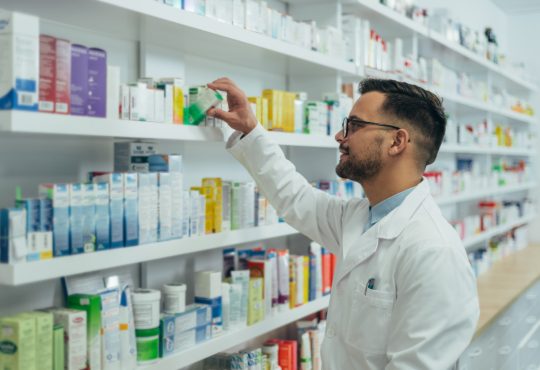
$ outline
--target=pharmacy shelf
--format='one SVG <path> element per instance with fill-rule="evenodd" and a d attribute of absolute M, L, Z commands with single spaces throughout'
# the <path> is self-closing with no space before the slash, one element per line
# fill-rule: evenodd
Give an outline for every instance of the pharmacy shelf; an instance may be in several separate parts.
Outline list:
<path fill-rule="evenodd" d="M 488 198 L 491 197 L 508 194 L 532 189 L 536 187 L 536 183 L 531 182 L 527 183 L 518 185 L 506 186 L 475 192 L 471 192 L 438 198 L 435 199 L 438 205 L 443 206 L 448 205 L 455 204 L 459 202 L 464 202 Z"/>
<path fill-rule="evenodd" d="M 147 262 L 182 255 L 226 247 L 233 245 L 292 235 L 299 233 L 295 229 L 284 223 L 279 224 L 231 231 L 190 238 L 179 239 L 155 243 L 91 253 L 55 258 L 48 260 L 9 265 L 0 263 L 0 285 L 16 286 L 95 271 L 138 263 Z"/>
<path fill-rule="evenodd" d="M 428 37 L 428 29 L 423 25 L 410 19 L 407 17 L 398 13 L 374 0 L 342 0 L 344 13 L 355 14 L 364 19 L 368 19 L 378 32 L 380 32 L 384 38 L 397 37 L 406 37 L 416 34 Z"/>
<path fill-rule="evenodd" d="M 178 44 L 180 40 L 188 42 L 190 50 L 195 54 L 211 54 L 215 58 L 233 58 L 231 61 L 237 61 L 234 58 L 240 58 L 245 54 L 246 59 L 265 51 L 276 56 L 282 56 L 292 61 L 301 62 L 296 70 L 300 72 L 305 71 L 314 72 L 308 68 L 312 66 L 334 73 L 338 71 L 346 75 L 357 75 L 357 68 L 354 63 L 343 60 L 318 52 L 313 51 L 266 35 L 254 32 L 214 19 L 179 9 L 151 0 L 94 0 L 101 3 L 110 5 L 138 15 L 143 18 L 147 19 L 151 18 L 160 22 L 166 22 L 174 27 L 173 31 L 173 37 L 165 40 Z M 228 52 L 220 53 L 215 49 L 227 46 Z"/>
<path fill-rule="evenodd" d="M 64 115 L 35 112 L 13 111 L 1 111 L 0 116 L 0 131 L 23 134 L 37 134 L 77 136 L 82 137 L 97 137 L 164 140 L 187 141 L 223 141 L 223 135 L 220 129 L 203 127 L 146 122 L 139 122 L 122 120 Z"/>
<path fill-rule="evenodd" d="M 513 111 L 509 109 L 504 109 L 482 101 L 469 97 L 465 97 L 455 93 L 451 93 L 444 91 L 439 91 L 435 88 L 428 86 L 424 86 L 428 89 L 435 92 L 444 99 L 442 100 L 450 102 L 470 109 L 483 111 L 492 113 L 498 116 L 510 119 L 517 122 L 521 122 L 531 124 L 537 122 L 537 118 L 535 117 Z"/>
<path fill-rule="evenodd" d="M 532 157 L 532 156 L 536 155 L 536 151 L 529 149 L 506 147 L 487 147 L 467 145 L 453 144 L 443 144 L 440 149 L 440 153 L 472 154 L 500 155 Z"/>
<path fill-rule="evenodd" d="M 533 91 L 537 91 L 538 87 L 534 84 L 514 75 L 511 71 L 508 71 L 496 64 L 471 51 L 459 44 L 451 42 L 438 32 L 430 30 L 428 35 L 430 40 L 451 51 L 471 61 L 476 64 L 489 70 L 495 73 L 520 87 Z"/>
<path fill-rule="evenodd" d="M 293 309 L 278 313 L 258 323 L 251 326 L 230 332 L 226 332 L 222 335 L 166 358 L 162 358 L 154 364 L 138 367 L 138 370 L 163 370 L 180 369 L 200 361 L 213 355 L 249 341 L 274 330 L 297 321 L 312 314 L 328 308 L 330 297 L 327 296 Z"/>
<path fill-rule="evenodd" d="M 455 104 L 460 107 L 470 110 L 476 110 L 491 113 L 501 117 L 509 119 L 516 122 L 529 124 L 537 122 L 537 118 L 536 117 L 523 114 L 507 109 L 500 108 L 492 104 L 486 103 L 474 98 L 466 97 L 440 89 L 435 86 L 413 80 L 402 74 L 383 71 L 368 67 L 364 67 L 364 76 L 369 77 L 387 79 L 393 79 L 406 82 L 413 83 L 433 92 L 443 98 L 443 102 L 447 102 Z"/>
<path fill-rule="evenodd" d="M 31 134 L 88 137 L 130 139 L 162 140 L 173 141 L 205 141 L 224 142 L 232 131 L 227 128 L 217 128 L 169 124 L 149 122 L 141 122 L 112 119 L 73 116 L 52 114 L 37 112 L 11 111 L 1 111 L 0 116 L 0 131 L 18 134 Z M 290 146 L 327 148 L 337 149 L 338 145 L 332 136 L 313 135 L 278 132 L 269 132 L 270 137 L 274 139 L 279 145 Z"/>
<path fill-rule="evenodd" d="M 485 242 L 494 237 L 509 231 L 518 226 L 523 225 L 533 220 L 537 215 L 532 214 L 520 218 L 511 222 L 495 227 L 485 232 L 483 232 L 474 236 L 466 238 L 463 242 L 464 247 L 468 250 L 472 250 L 475 245 Z"/>
<path fill-rule="evenodd" d="M 537 91 L 538 87 L 534 84 L 514 75 L 511 71 L 509 71 L 456 43 L 448 41 L 444 36 L 439 33 L 429 29 L 425 26 L 414 21 L 403 15 L 398 13 L 386 6 L 381 4 L 376 0 L 342 0 L 343 8 L 346 13 L 356 14 L 362 18 L 367 19 L 375 25 L 376 29 L 385 38 L 399 37 L 403 38 L 413 35 L 419 35 L 421 41 L 426 41 L 432 44 L 437 45 L 448 51 L 452 54 L 470 62 L 476 66 L 491 71 L 520 88 L 533 91 Z"/>

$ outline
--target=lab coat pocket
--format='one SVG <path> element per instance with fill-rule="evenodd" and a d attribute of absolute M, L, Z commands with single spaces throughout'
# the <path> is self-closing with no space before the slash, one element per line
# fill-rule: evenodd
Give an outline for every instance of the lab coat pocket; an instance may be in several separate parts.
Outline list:
<path fill-rule="evenodd" d="M 391 314 L 393 309 L 394 301 L 394 293 L 379 291 L 371 289 L 365 289 L 365 284 L 359 283 L 355 292 L 348 322 L 346 338 L 347 343 L 357 349 L 373 353 L 385 353 L 389 334 Z"/>

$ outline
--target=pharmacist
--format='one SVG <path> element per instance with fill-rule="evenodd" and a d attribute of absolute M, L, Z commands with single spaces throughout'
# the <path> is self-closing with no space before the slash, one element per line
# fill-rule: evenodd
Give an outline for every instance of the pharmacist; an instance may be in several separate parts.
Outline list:
<path fill-rule="evenodd" d="M 314 188 L 298 173 L 279 147 L 257 122 L 243 91 L 227 78 L 221 78 L 209 84 L 210 88 L 227 92 L 229 112 L 213 108 L 208 113 L 227 122 L 236 131 L 227 142 L 228 149 L 246 168 L 272 204 L 290 225 L 336 254 L 338 261 L 331 295 L 326 332 L 322 348 L 323 370 L 395 370 L 445 370 L 453 368 L 473 336 L 479 315 L 476 284 L 465 250 L 456 232 L 444 218 L 430 193 L 427 181 L 421 178 L 426 166 L 434 162 L 444 135 L 446 122 L 441 100 L 426 90 L 406 83 L 389 80 L 366 79 L 360 85 L 360 96 L 336 137 L 341 155 L 335 171 L 340 177 L 360 182 L 368 199 L 341 200 Z"/>

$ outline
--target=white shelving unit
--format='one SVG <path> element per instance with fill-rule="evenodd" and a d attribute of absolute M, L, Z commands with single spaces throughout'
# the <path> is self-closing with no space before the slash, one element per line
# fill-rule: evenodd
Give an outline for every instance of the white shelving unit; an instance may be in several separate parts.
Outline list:
<path fill-rule="evenodd" d="M 16 286 L 106 269 L 157 260 L 199 252 L 217 249 L 233 245 L 294 235 L 299 232 L 285 223 L 280 224 L 231 231 L 197 237 L 172 240 L 137 246 L 85 254 L 74 255 L 35 262 L 12 265 L 0 264 L 0 285 Z M 536 186 L 533 182 L 519 185 L 503 187 L 492 190 L 435 199 L 440 206 L 487 198 L 486 194 L 493 196 L 528 190 Z"/>
<path fill-rule="evenodd" d="M 466 249 L 469 250 L 473 247 L 479 244 L 487 241 L 492 238 L 496 236 L 507 232 L 511 230 L 516 227 L 526 224 L 534 219 L 537 215 L 531 214 L 532 215 L 527 215 L 519 219 L 500 225 L 489 230 L 473 236 L 466 238 L 463 242 Z"/>
<path fill-rule="evenodd" d="M 506 109 L 501 108 L 474 98 L 462 96 L 458 94 L 439 89 L 438 87 L 427 84 L 423 84 L 419 82 L 411 80 L 405 76 L 397 74 L 378 70 L 366 67 L 364 70 L 365 75 L 369 77 L 391 79 L 395 79 L 414 83 L 434 92 L 443 98 L 443 102 L 448 102 L 457 105 L 460 110 L 472 111 L 490 113 L 496 116 L 508 119 L 512 122 L 522 124 L 532 124 L 538 121 L 535 116 L 531 116 Z"/>
<path fill-rule="evenodd" d="M 91 43 L 95 37 L 97 47 L 105 40 L 118 39 L 121 46 L 130 45 L 126 49 L 109 47 L 117 62 L 134 59 L 123 79 L 154 75 L 157 71 L 172 75 L 177 72 L 196 75 L 200 84 L 210 71 L 217 73 L 235 73 L 254 90 L 281 77 L 275 86 L 284 89 L 326 92 L 329 86 L 338 91 L 343 80 L 358 80 L 366 76 L 406 79 L 400 76 L 366 69 L 361 66 L 208 18 L 173 8 L 151 0 L 50 0 L 39 2 L 24 0 L 16 2 L 0 0 L 0 7 L 36 14 L 44 19 L 47 32 L 64 31 L 59 36 L 70 38 L 73 31 L 74 41 Z M 132 247 L 15 265 L 0 265 L 0 284 L 8 287 L 7 301 L 10 297 L 21 300 L 13 290 L 20 289 L 32 292 L 28 286 L 38 285 L 41 290 L 45 283 L 52 295 L 56 294 L 58 278 L 136 264 L 163 263 L 171 269 L 182 269 L 176 264 L 177 259 L 234 245 L 287 237 L 299 233 L 287 224 L 273 225 Z M 204 148 L 204 143 L 225 141 L 230 130 L 217 128 L 197 127 L 13 111 L 1 111 L 0 116 L 0 131 L 6 140 L 21 140 L 21 148 L 26 138 L 73 140 L 99 142 L 104 139 L 136 139 L 153 140 L 173 145 L 194 144 Z M 413 49 L 417 49 L 419 43 L 432 45 L 473 69 L 485 72 L 521 91 L 537 91 L 535 85 L 488 61 L 459 45 L 448 42 L 442 36 L 372 0 L 325 1 L 323 6 L 334 7 L 338 19 L 340 10 L 367 18 L 390 35 L 413 39 Z M 209 356 L 234 347 L 328 307 L 329 296 L 289 311 L 281 312 L 253 326 L 230 332 L 199 345 L 139 369 L 144 370 L 179 369 L 193 364 Z M 530 128 L 538 119 L 425 85 L 440 94 L 447 103 L 460 112 L 492 115 L 520 127 Z M 335 156 L 337 145 L 333 137 L 271 132 L 271 137 L 285 147 L 293 162 L 299 156 L 313 158 L 313 154 Z M 536 150 L 519 148 L 463 146 L 444 144 L 440 153 L 522 157 L 530 158 L 536 154 Z M 528 191 L 536 186 L 533 182 L 436 199 L 440 206 L 449 206 L 481 199 Z M 471 249 L 495 236 L 531 221 L 536 215 L 529 215 L 464 240 L 465 248 Z M 307 0 L 289 0 L 283 2 L 312 9 L 313 3 Z M 198 164 L 218 166 L 215 157 L 192 159 Z M 195 268 L 207 268 L 213 264 L 206 261 Z M 309 160 L 311 166 L 317 167 L 319 160 Z M 312 82 L 319 79 L 325 82 L 320 85 Z M 307 172 L 317 172 L 308 166 Z M 181 64 L 175 61 L 185 57 Z M 228 68 L 219 68 L 223 62 Z M 1 187 L 0 191 L 12 191 Z M 152 284 L 159 286 L 157 279 Z"/>
<path fill-rule="evenodd" d="M 232 131 L 227 128 L 218 128 L 180 125 L 149 122 L 140 122 L 123 120 L 86 117 L 81 117 L 33 112 L 11 111 L 2 111 L 0 115 L 0 131 L 15 134 L 29 134 L 67 136 L 98 138 L 139 139 L 173 141 L 224 142 Z M 281 145 L 288 146 L 327 148 L 337 150 L 338 146 L 333 137 L 314 135 L 279 132 L 269 132 L 270 136 Z"/>
<path fill-rule="evenodd" d="M 530 183 L 506 186 L 480 191 L 460 194 L 438 198 L 435 198 L 437 202 L 440 206 L 444 206 L 461 202 L 465 202 L 470 201 L 484 199 L 491 197 L 513 193 L 522 191 L 526 191 L 532 189 L 536 187 L 536 183 Z"/>
<path fill-rule="evenodd" d="M 390 34 L 395 35 L 400 35 L 404 37 L 408 36 L 417 35 L 428 37 L 428 28 L 404 16 L 401 16 L 388 7 L 381 5 L 378 1 L 368 0 L 343 0 L 342 2 L 345 12 L 348 13 L 357 14 L 377 24 L 384 24 Z"/>
<path fill-rule="evenodd" d="M 538 121 L 535 117 L 505 109 L 500 108 L 488 103 L 472 98 L 461 96 L 457 94 L 444 91 L 438 91 L 436 87 L 426 87 L 429 89 L 436 92 L 445 100 L 459 105 L 464 108 L 468 108 L 493 114 L 497 116 L 509 119 L 514 122 L 519 123 L 531 124 Z"/>
<path fill-rule="evenodd" d="M 343 2 L 345 11 L 360 14 L 379 25 L 383 25 L 389 28 L 389 34 L 404 37 L 410 35 L 414 35 L 424 41 L 434 44 L 444 49 L 455 57 L 459 57 L 463 60 L 474 65 L 478 68 L 488 70 L 494 73 L 521 88 L 532 91 L 537 91 L 538 86 L 523 79 L 517 76 L 510 71 L 504 69 L 500 66 L 488 60 L 458 44 L 448 41 L 443 35 L 396 12 L 374 0 L 347 0 Z"/>
<path fill-rule="evenodd" d="M 521 78 L 516 76 L 511 72 L 504 69 L 495 63 L 491 62 L 477 54 L 456 43 L 449 42 L 444 36 L 434 31 L 430 30 L 429 33 L 429 39 L 443 47 L 447 48 L 453 52 L 474 63 L 499 75 L 504 78 L 525 89 L 533 91 L 537 91 L 538 87 L 535 85 Z"/>
<path fill-rule="evenodd" d="M 15 134 L 29 134 L 105 138 L 142 139 L 172 141 L 179 141 L 224 142 L 231 131 L 227 129 L 193 126 L 176 125 L 150 122 L 141 122 L 85 117 L 79 117 L 44 113 L 13 111 L 0 112 L 0 131 Z M 337 149 L 338 145 L 332 136 L 325 136 L 279 132 L 269 132 L 270 136 L 282 146 L 300 146 L 320 148 Z M 506 147 L 482 147 L 474 146 L 466 147 L 455 144 L 442 144 L 440 153 L 454 153 L 485 154 L 519 156 L 532 156 L 536 154 L 535 150 Z"/>
<path fill-rule="evenodd" d="M 531 157 L 535 155 L 537 151 L 530 149 L 525 149 L 509 147 L 493 147 L 471 146 L 464 146 L 457 144 L 443 144 L 440 149 L 440 153 L 454 153 L 477 154 L 502 155 L 511 156 L 516 156 Z"/>
<path fill-rule="evenodd" d="M 154 364 L 139 367 L 140 370 L 170 370 L 185 367 L 204 359 L 215 354 L 236 346 L 270 332 L 278 328 L 299 320 L 309 315 L 327 308 L 329 304 L 329 295 L 322 298 L 308 303 L 293 309 L 280 312 L 254 325 L 241 329 L 229 332 L 194 347 L 165 358 Z"/>
<path fill-rule="evenodd" d="M 233 42 L 234 54 L 266 51 L 265 52 L 285 57 L 292 61 L 298 62 L 301 69 L 314 67 L 327 72 L 339 72 L 347 76 L 354 76 L 358 72 L 355 64 L 285 42 L 259 33 L 247 31 L 241 28 L 221 22 L 217 20 L 177 9 L 151 0 L 142 0 L 134 2 L 127 0 L 92 0 L 116 7 L 144 18 L 152 18 L 153 21 L 166 22 L 173 26 L 178 36 L 189 37 L 192 42 L 203 36 L 206 43 L 216 45 L 223 42 Z M 197 48 L 196 41 L 192 47 Z M 209 48 L 203 44 L 202 48 Z"/>
<path fill-rule="evenodd" d="M 293 235 L 298 233 L 295 229 L 284 223 L 274 225 L 257 227 L 213 234 L 205 235 L 201 237 L 183 238 L 131 247 L 121 248 L 85 254 L 74 255 L 33 262 L 10 265 L 0 263 L 0 285 L 14 286 L 32 283 L 111 268 L 146 262 L 227 247 L 228 246 Z"/>

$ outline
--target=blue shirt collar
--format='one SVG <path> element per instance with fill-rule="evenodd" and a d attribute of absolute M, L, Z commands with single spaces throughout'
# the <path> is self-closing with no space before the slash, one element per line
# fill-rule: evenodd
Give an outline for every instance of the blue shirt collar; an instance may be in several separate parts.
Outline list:
<path fill-rule="evenodd" d="M 401 204 L 405 199 L 416 187 L 415 186 L 394 195 L 382 201 L 374 206 L 369 208 L 369 213 L 368 222 L 366 226 L 366 230 L 378 222 Z"/>

